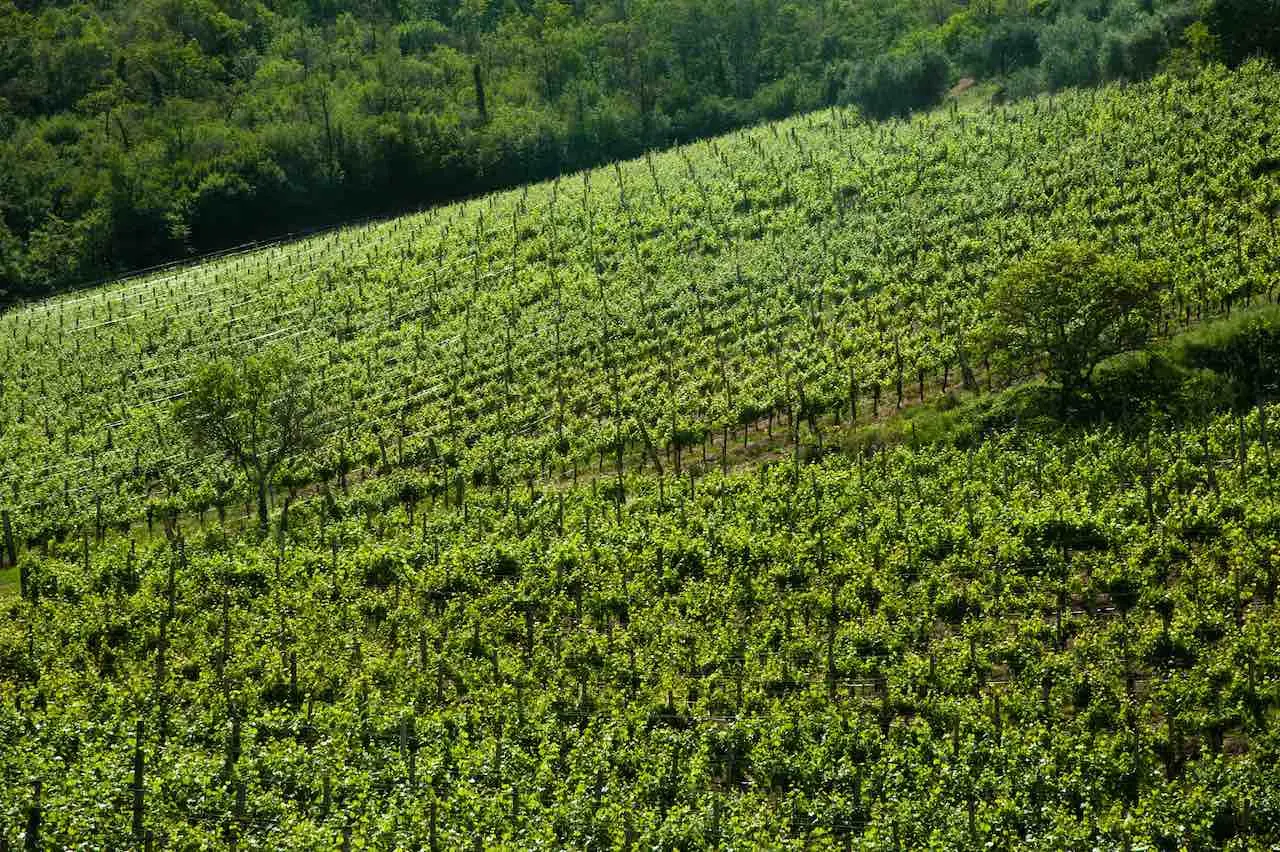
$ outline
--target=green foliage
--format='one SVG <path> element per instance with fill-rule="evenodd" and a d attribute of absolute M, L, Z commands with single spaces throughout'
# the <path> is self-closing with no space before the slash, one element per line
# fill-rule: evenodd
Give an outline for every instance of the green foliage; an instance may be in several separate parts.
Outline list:
<path fill-rule="evenodd" d="M 919 53 L 881 57 L 868 66 L 858 70 L 851 78 L 851 88 L 846 94 L 846 98 L 857 105 L 868 115 L 879 120 L 930 107 L 939 102 L 949 83 L 950 71 L 946 57 L 938 51 L 927 50 Z"/>
<path fill-rule="evenodd" d="M 191 269 L 165 270 L 0 316 L 1 393 L 0 468 L 21 540 L 37 540 L 97 514 L 93 497 L 102 497 L 104 524 L 145 522 L 148 504 L 214 508 L 256 500 L 256 489 L 219 454 L 195 453 L 163 410 L 186 378 L 211 359 L 237 362 L 278 338 L 293 346 L 318 397 L 321 449 L 276 476 L 281 492 L 322 480 L 338 490 L 363 468 L 426 467 L 435 495 L 496 481 L 524 491 L 546 476 L 615 470 L 618 442 L 628 471 L 638 463 L 672 472 L 718 465 L 727 429 L 729 467 L 798 430 L 806 457 L 829 449 L 832 431 L 945 397 L 997 390 L 1033 368 L 1003 369 L 1004 350 L 980 340 L 987 282 L 1065 238 L 1166 268 L 1159 301 L 1161 336 L 1274 293 L 1275 250 L 1266 204 L 1276 180 L 1267 141 L 1275 125 L 1280 93 L 1268 66 L 1252 65 L 1095 93 L 1075 92 L 996 108 L 971 104 L 885 125 L 860 122 L 850 110 L 834 109 L 593 172 L 414 216 L 224 257 Z M 1076 400 L 1086 423 L 1103 400 Z"/>
<path fill-rule="evenodd" d="M 842 107 L 420 214 L 140 276 L 0 314 L 0 504 L 12 514 L 26 596 L 0 576 L 0 832 L 11 847 L 225 848 L 383 848 L 1118 848 L 1265 848 L 1279 843 L 1280 535 L 1274 401 L 1216 414 L 1237 373 L 1266 373 L 1275 322 L 1245 319 L 1277 295 L 1271 139 L 1280 109 L 1280 76 L 1255 64 L 999 106 L 977 102 L 877 125 Z M 1090 411 L 1066 425 L 1053 414 L 1060 389 L 1039 381 L 1007 388 L 1002 355 L 980 336 L 989 282 L 1020 268 L 1096 283 L 1130 265 L 1161 272 L 1154 333 L 1204 335 L 1099 363 Z M 263 481 L 207 435 L 201 407 L 240 439 L 264 433 L 268 451 L 293 429 L 241 429 L 281 421 L 277 399 L 315 392 L 314 445 L 276 470 L 269 536 L 258 535 Z M 503 123 L 501 84 L 486 77 L 492 128 Z M 494 8 L 476 2 L 461 11 L 474 30 Z M 41 839 L 26 838 L 38 779 Z M 1115 429 L 1119 402 L 1143 411 Z M 1079 264 L 1051 263 L 1066 243 Z M 457 85 L 475 87 L 465 61 Z"/>
<path fill-rule="evenodd" d="M 1280 397 L 1280 373 L 1276 370 L 1280 352 L 1280 309 L 1268 305 L 1227 319 L 1212 321 L 1143 350 L 1110 357 L 1100 362 L 1094 374 L 1092 399 L 1077 400 L 1069 418 L 1063 420 L 1060 392 L 1041 381 L 1032 381 L 992 394 L 961 400 L 952 395 L 939 397 L 928 405 L 911 407 L 900 417 L 852 431 L 842 442 L 849 449 L 910 443 L 941 443 L 973 447 L 988 435 L 1016 427 L 1052 435 L 1096 427 L 1100 423 L 1115 424 L 1129 431 L 1145 431 L 1167 423 L 1200 423 L 1231 409 L 1250 410 L 1262 400 Z"/>
<path fill-rule="evenodd" d="M 567 492 L 564 501 L 476 493 L 467 507 L 422 505 L 418 521 L 360 488 L 323 517 L 301 506 L 287 533 L 261 543 L 220 529 L 174 541 L 110 534 L 84 558 L 78 541 L 23 555 L 38 599 L 12 602 L 0 628 L 1 769 L 12 781 L 0 793 L 5 839 L 22 844 L 33 778 L 41 779 L 41 842 L 56 846 L 132 844 L 134 732 L 143 766 L 140 828 L 160 846 L 220 846 L 232 832 L 238 843 L 297 849 L 331 845 L 349 831 L 353 847 L 496 847 L 725 846 L 967 848 L 988 843 L 1047 850 L 1086 845 L 1273 845 L 1280 837 L 1275 802 L 1280 655 L 1275 628 L 1280 506 L 1262 449 L 1263 420 L 1249 417 L 1242 432 L 1231 418 L 1150 435 L 1141 445 L 1107 429 L 1054 440 L 1012 431 L 969 449 L 901 446 L 791 469 L 787 464 L 700 479 L 697 496 L 638 477 L 622 518 L 588 487 Z"/>
<path fill-rule="evenodd" d="M 1176 341 L 1175 358 L 1189 366 L 1210 369 L 1230 378 L 1238 403 L 1247 407 L 1258 399 L 1275 395 L 1280 389 L 1280 309 L 1273 307 L 1264 310 L 1243 313 L 1235 318 L 1218 322 Z"/>
<path fill-rule="evenodd" d="M 220 360 L 209 362 L 188 379 L 174 411 L 175 419 L 198 448 L 219 453 L 252 476 L 258 497 L 259 524 L 264 530 L 269 524 L 267 492 L 271 479 L 282 467 L 317 444 L 318 438 L 314 397 L 309 395 L 304 368 L 286 349 L 273 348 L 262 354 L 249 357 L 236 364 Z"/>
<path fill-rule="evenodd" d="M 1220 56 L 1220 47 L 1218 40 L 1202 21 L 1197 21 L 1187 26 L 1183 32 L 1177 46 L 1172 49 L 1164 61 L 1164 67 L 1172 73 L 1185 77 L 1194 75 L 1207 64 Z"/>
<path fill-rule="evenodd" d="M 1188 76 L 1210 56 L 1213 37 L 1228 37 L 1232 59 L 1251 55 L 1267 24 L 1241 28 L 1231 0 L 1212 6 L 1212 31 L 1183 44 L 1197 11 L 1192 0 L 966 4 L 912 0 L 780 4 L 758 0 L 673 0 L 510 3 L 235 4 L 97 1 L 34 7 L 6 2 L 0 9 L 0 183 L 0 287 L 6 300 L 37 297 L 116 273 L 339 222 L 391 213 L 548 177 L 841 101 L 856 103 L 870 116 L 899 116 L 933 105 L 955 78 L 991 79 L 1011 98 L 1103 80 L 1144 78 L 1167 56 L 1170 67 Z"/>
<path fill-rule="evenodd" d="M 985 304 L 989 320 L 984 332 L 985 338 L 995 344 L 1015 368 L 1041 369 L 1062 389 L 1064 410 L 1077 393 L 1091 388 L 1094 372 L 1101 360 L 1145 345 L 1161 312 L 1160 299 L 1166 275 L 1158 266 L 1112 256 L 1093 245 L 1070 241 L 1055 244 L 1012 265 L 992 282 Z"/>
<path fill-rule="evenodd" d="M 1232 63 L 1238 63 L 1256 55 L 1263 55 L 1275 58 L 1280 57 L 1280 3 L 1275 0 L 1212 0 L 1208 3 L 1205 21 L 1211 31 L 1220 41 L 1225 60 Z"/>
<path fill-rule="evenodd" d="M 1000 20 L 988 30 L 978 32 L 962 49 L 962 56 L 966 69 L 972 74 L 981 78 L 1006 78 L 1020 69 L 1037 65 L 1041 62 L 1040 33 L 1033 21 L 1026 19 Z"/>
<path fill-rule="evenodd" d="M 1070 87 L 1091 85 L 1099 81 L 1101 75 L 1100 60 L 1101 36 L 1102 28 L 1082 15 L 1074 15 L 1061 19 L 1045 29 L 1041 36 L 1040 47 L 1043 58 L 1043 69 L 1046 82 L 1052 91 Z"/>
<path fill-rule="evenodd" d="M 1131 79 L 1142 79 L 1154 73 L 1169 51 L 1169 40 L 1165 25 L 1158 19 L 1150 18 L 1128 35 L 1108 34 L 1104 39 L 1102 47 L 1102 72 L 1105 77 L 1112 80 Z"/>

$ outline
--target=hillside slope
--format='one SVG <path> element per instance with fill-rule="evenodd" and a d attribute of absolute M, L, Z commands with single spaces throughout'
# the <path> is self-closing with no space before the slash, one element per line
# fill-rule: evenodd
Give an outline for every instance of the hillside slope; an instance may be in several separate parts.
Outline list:
<path fill-rule="evenodd" d="M 1172 328 L 1276 287 L 1280 177 L 1274 132 L 1280 95 L 1275 73 L 1257 64 L 1239 72 L 1048 98 L 1009 108 L 930 114 L 908 122 L 853 125 L 841 112 L 825 112 L 675 150 L 671 153 L 406 218 L 130 281 L 0 316 L 0 468 L 22 537 L 38 540 L 98 506 L 105 524 L 137 520 L 147 497 L 166 494 L 184 505 L 208 503 L 205 483 L 239 475 L 183 448 L 166 414 L 182 380 L 211 356 L 237 357 L 275 342 L 297 350 L 328 413 L 327 442 L 313 469 L 293 472 L 299 483 L 340 467 L 381 464 L 382 457 L 430 462 L 442 479 L 521 481 L 556 469 L 596 465 L 622 441 L 630 456 L 641 455 L 641 425 L 674 462 L 674 450 L 784 412 L 847 420 L 959 384 L 961 355 L 977 373 L 986 355 L 968 344 L 984 283 L 1030 250 L 1066 236 L 1096 239 L 1114 250 L 1170 264 L 1162 327 Z"/>
<path fill-rule="evenodd" d="M 503 188 L 835 103 L 855 103 L 877 118 L 930 107 L 963 75 L 1006 85 L 1015 96 L 1105 81 L 1145 79 L 1163 65 L 1185 70 L 1217 57 L 1234 64 L 1260 50 L 1275 57 L 1279 40 L 1268 33 L 1280 16 L 1268 0 L 1076 0 L 974 4 L 951 0 L 627 0 L 342 2 L 338 0 L 79 0 L 60 4 L 0 1 L 0 299 L 40 297 L 132 269 L 307 228 L 399 212 Z"/>
<path fill-rule="evenodd" d="M 1161 332 L 1231 309 L 1237 321 L 1182 336 L 1191 381 L 1217 381 L 1214 357 L 1244 353 L 1277 374 L 1277 308 L 1237 312 L 1277 294 L 1275 127 L 1280 75 L 1257 64 L 1240 71 L 1055 97 L 1005 109 L 979 104 L 887 125 L 859 125 L 832 111 L 422 215 L 157 274 L 0 316 L 0 506 L 10 518 L 19 571 L 0 575 L 0 837 L 61 847 L 470 848 L 1252 848 L 1280 844 L 1280 525 L 1274 435 L 1280 408 L 1261 395 L 1246 407 L 1173 420 L 1159 410 L 1138 432 L 1105 425 L 1004 429 L 969 447 L 912 443 L 832 454 L 833 436 L 940 397 L 950 405 L 1004 405 L 1022 393 L 970 343 L 986 281 L 1038 246 L 1070 235 L 1169 265 Z M 216 517 L 253 500 L 243 471 L 190 447 L 171 412 L 195 368 L 275 347 L 298 354 L 300 387 L 325 411 L 324 445 L 279 477 L 269 532 Z M 771 434 L 769 462 L 721 471 L 717 451 Z M 957 392 L 962 354 L 983 390 Z"/>

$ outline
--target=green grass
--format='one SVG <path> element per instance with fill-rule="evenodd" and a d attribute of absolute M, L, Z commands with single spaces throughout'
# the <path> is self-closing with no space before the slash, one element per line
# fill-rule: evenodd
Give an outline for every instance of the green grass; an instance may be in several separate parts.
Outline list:
<path fill-rule="evenodd" d="M 991 393 L 950 393 L 904 409 L 897 416 L 844 431 L 839 445 L 847 451 L 864 451 L 871 447 L 911 443 L 974 446 L 986 435 L 1014 426 L 1052 432 L 1064 429 L 1089 429 L 1105 423 L 1144 431 L 1159 422 L 1198 422 L 1232 408 L 1247 409 L 1259 399 L 1275 398 L 1280 361 L 1280 305 L 1261 305 L 1224 318 L 1199 324 L 1139 351 L 1116 356 L 1099 365 L 1094 395 L 1076 401 L 1072 417 L 1066 424 L 1059 419 L 1058 389 L 1038 379 Z"/>

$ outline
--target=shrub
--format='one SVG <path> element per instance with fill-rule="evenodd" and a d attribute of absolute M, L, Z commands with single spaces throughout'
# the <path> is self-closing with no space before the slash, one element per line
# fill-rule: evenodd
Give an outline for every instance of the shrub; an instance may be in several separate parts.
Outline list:
<path fill-rule="evenodd" d="M 926 108 L 939 103 L 944 93 L 951 72 L 946 57 L 936 50 L 926 49 L 919 52 L 903 55 L 881 57 L 868 65 L 858 66 L 847 83 L 844 100 L 856 103 L 867 115 L 878 119 L 906 115 L 915 110 Z"/>

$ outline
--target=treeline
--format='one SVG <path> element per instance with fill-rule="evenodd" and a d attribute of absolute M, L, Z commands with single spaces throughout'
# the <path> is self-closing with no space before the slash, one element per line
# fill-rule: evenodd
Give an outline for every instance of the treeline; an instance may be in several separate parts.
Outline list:
<path fill-rule="evenodd" d="M 348 4 L 325 0 L 154 0 L 35 3 L 0 0 L 0 299 L 33 297 L 125 270 L 309 227 L 404 210 L 637 154 L 643 150 L 833 103 L 854 104 L 876 119 L 935 104 L 962 77 L 999 81 L 1006 96 L 1148 75 L 1163 65 L 1176 67 L 1276 50 L 1280 0 L 1216 0 L 1204 9 L 1193 0 L 975 0 L 794 0 L 373 0 Z"/>

